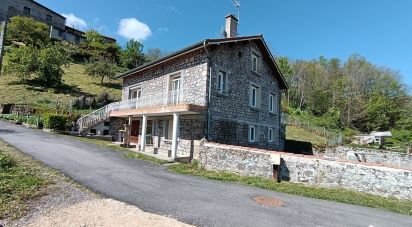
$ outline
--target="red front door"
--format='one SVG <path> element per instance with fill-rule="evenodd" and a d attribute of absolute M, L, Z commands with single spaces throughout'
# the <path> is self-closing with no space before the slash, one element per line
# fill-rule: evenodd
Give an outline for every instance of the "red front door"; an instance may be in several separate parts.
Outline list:
<path fill-rule="evenodd" d="M 132 123 L 131 127 L 131 131 L 130 142 L 132 143 L 136 143 L 136 145 L 139 141 L 139 135 L 140 121 L 138 120 L 133 120 Z"/>

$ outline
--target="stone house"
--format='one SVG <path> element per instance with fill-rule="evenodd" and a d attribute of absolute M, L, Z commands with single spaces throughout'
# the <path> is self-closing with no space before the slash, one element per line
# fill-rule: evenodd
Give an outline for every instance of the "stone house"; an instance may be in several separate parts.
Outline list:
<path fill-rule="evenodd" d="M 80 119 L 78 123 L 81 132 L 88 130 L 98 123 L 110 119 L 110 134 L 117 135 L 120 130 L 125 132 L 124 141 L 126 145 L 135 144 L 141 152 L 166 154 L 174 160 L 178 158 L 191 158 L 196 147 L 200 140 L 204 138 L 214 142 L 275 150 L 281 150 L 284 143 L 281 127 L 281 92 L 288 88 L 285 80 L 279 70 L 270 51 L 261 35 L 237 37 L 237 20 L 232 14 L 226 17 L 226 30 L 227 38 L 217 39 L 206 39 L 172 54 L 119 75 L 123 80 L 122 101 L 111 104 L 95 112 Z"/>

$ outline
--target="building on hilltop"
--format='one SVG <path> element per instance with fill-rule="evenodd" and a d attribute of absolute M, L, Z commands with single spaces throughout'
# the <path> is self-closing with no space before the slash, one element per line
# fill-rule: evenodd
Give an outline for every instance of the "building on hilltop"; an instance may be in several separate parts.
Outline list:
<path fill-rule="evenodd" d="M 50 26 L 50 38 L 57 40 L 63 40 L 78 44 L 85 40 L 85 33 L 74 28 L 66 26 L 66 18 L 58 13 L 39 3 L 33 0 L 1 0 L 0 9 L 0 21 L 7 21 L 11 18 L 15 16 L 26 16 L 31 17 L 36 20 L 45 23 Z M 117 41 L 112 38 L 108 37 L 103 37 L 105 42 L 114 43 Z"/>
<path fill-rule="evenodd" d="M 138 151 L 161 157 L 168 157 L 173 161 L 182 158 L 192 158 L 202 138 L 214 142 L 275 150 L 283 150 L 285 136 L 281 124 L 281 92 L 289 88 L 278 67 L 262 35 L 237 37 L 237 20 L 232 14 L 226 18 L 225 38 L 204 40 L 167 56 L 119 75 L 123 82 L 122 101 L 110 104 L 79 119 L 78 126 L 81 133 L 88 134 L 93 133 L 111 135 L 126 146 L 136 145 Z"/>

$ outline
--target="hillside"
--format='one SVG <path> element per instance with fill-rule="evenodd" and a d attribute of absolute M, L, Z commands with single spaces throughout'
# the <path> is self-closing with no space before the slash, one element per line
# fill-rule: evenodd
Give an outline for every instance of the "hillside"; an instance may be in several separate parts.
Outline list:
<path fill-rule="evenodd" d="M 39 87 L 19 83 L 16 77 L 9 75 L 0 75 L 0 103 L 13 103 L 18 104 L 29 103 L 35 105 L 40 105 L 50 103 L 55 103 L 58 99 L 61 104 L 70 103 L 70 100 L 73 100 L 83 95 L 90 96 L 96 96 L 103 92 L 109 93 L 111 97 L 118 101 L 121 97 L 121 80 L 111 80 L 110 83 L 107 79 L 104 84 L 100 84 L 100 79 L 88 76 L 84 74 L 84 66 L 80 64 L 70 64 L 68 68 L 64 68 L 65 74 L 63 75 L 64 85 L 62 89 L 46 89 Z"/>
<path fill-rule="evenodd" d="M 288 125 L 286 129 L 286 138 L 289 140 L 295 140 L 299 141 L 310 142 L 313 144 L 325 144 L 326 142 L 326 138 L 310 132 L 304 129 L 299 127 L 293 126 Z"/>

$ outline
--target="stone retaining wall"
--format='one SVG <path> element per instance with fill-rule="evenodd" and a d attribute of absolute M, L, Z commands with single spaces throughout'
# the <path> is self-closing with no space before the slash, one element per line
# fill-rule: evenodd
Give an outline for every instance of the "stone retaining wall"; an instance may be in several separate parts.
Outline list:
<path fill-rule="evenodd" d="M 412 199 L 412 171 L 410 170 L 385 167 L 384 165 L 367 163 L 362 164 L 343 160 L 334 161 L 328 160 L 318 156 L 300 155 L 235 146 L 204 142 L 201 146 L 197 158 L 201 166 L 209 170 L 227 171 L 247 176 L 255 176 L 271 178 L 273 167 L 271 163 L 270 153 L 281 154 L 280 179 L 298 183 L 327 187 L 343 188 L 387 197 L 392 196 L 402 199 Z"/>
<path fill-rule="evenodd" d="M 353 154 L 358 154 L 358 156 L 362 161 L 361 155 L 364 154 L 366 162 L 375 163 L 380 163 L 389 165 L 393 165 L 399 167 L 412 169 L 412 155 L 410 154 L 403 153 L 392 151 L 378 150 L 374 149 L 360 148 L 355 148 L 349 147 L 339 146 L 337 147 L 327 148 L 323 155 L 329 157 L 334 157 L 340 159 L 345 159 L 347 160 L 352 158 L 350 157 L 355 155 Z"/>

